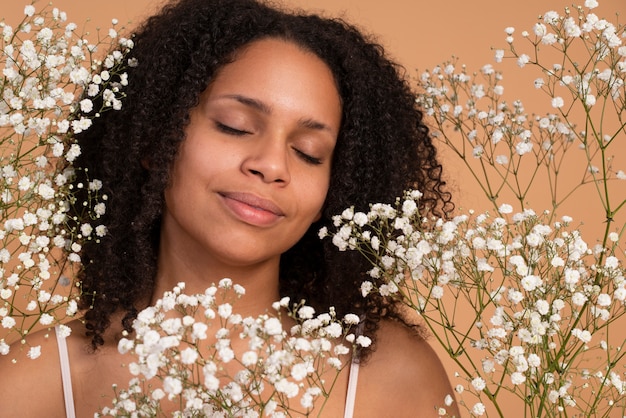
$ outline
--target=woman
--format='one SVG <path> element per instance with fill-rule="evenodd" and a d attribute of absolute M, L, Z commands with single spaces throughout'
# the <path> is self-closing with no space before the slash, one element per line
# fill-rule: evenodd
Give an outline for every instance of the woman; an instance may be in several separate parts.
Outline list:
<path fill-rule="evenodd" d="M 416 187 L 423 191 L 422 207 L 445 217 L 450 205 L 448 195 L 442 191 L 441 169 L 412 94 L 395 65 L 384 57 L 382 49 L 343 21 L 283 12 L 251 0 L 181 0 L 165 7 L 138 31 L 130 58 L 138 64 L 130 70 L 123 110 L 106 114 L 80 139 L 83 152 L 79 165 L 89 167 L 89 175 L 102 180 L 109 198 L 105 220 L 109 233 L 101 243 L 85 245 L 82 257 L 85 264 L 82 280 L 84 321 L 72 324 L 73 333 L 67 340 L 71 377 L 64 387 L 72 387 L 73 402 L 64 402 L 56 341 L 44 332 L 29 336 L 29 345 L 42 345 L 42 358 L 16 367 L 0 363 L 0 388 L 3 394 L 0 416 L 64 416 L 75 407 L 77 416 L 89 416 L 108 403 L 111 385 L 128 382 L 128 371 L 119 365 L 128 360 L 115 349 L 123 331 L 129 332 L 138 311 L 183 280 L 189 293 L 200 292 L 225 276 L 246 287 L 246 296 L 236 304 L 241 315 L 262 315 L 281 295 L 305 301 L 321 313 L 333 306 L 339 315 L 354 313 L 364 318 L 364 331 L 375 343 L 355 360 L 361 364 L 356 391 L 347 389 L 357 382 L 346 367 L 322 410 L 313 413 L 326 417 L 434 416 L 451 389 L 440 363 L 425 341 L 405 321 L 394 301 L 380 297 L 362 298 L 359 287 L 368 265 L 357 253 L 340 253 L 327 241 L 320 241 L 316 232 L 349 205 L 364 210 L 370 202 L 391 202 L 407 188 Z M 39 394 L 36 403 L 24 400 L 31 390 Z M 356 399 L 354 411 L 345 405 Z M 458 416 L 455 406 L 447 411 Z"/>

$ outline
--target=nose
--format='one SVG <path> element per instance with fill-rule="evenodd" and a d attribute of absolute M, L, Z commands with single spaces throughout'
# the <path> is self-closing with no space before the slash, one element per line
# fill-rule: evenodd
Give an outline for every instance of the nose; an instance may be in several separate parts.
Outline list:
<path fill-rule="evenodd" d="M 285 142 L 279 138 L 268 138 L 259 141 L 251 147 L 250 152 L 244 160 L 242 164 L 242 170 L 246 173 L 258 177 L 263 181 L 267 183 L 279 183 L 285 185 L 290 182 L 290 173 L 288 159 L 288 150 Z"/>

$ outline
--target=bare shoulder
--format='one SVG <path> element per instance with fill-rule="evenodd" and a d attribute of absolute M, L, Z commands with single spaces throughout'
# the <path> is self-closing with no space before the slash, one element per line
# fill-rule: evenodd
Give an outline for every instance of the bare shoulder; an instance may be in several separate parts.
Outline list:
<path fill-rule="evenodd" d="M 438 408 L 445 407 L 450 416 L 460 416 L 455 404 L 449 407 L 445 406 L 445 397 L 452 394 L 452 389 L 442 363 L 427 341 L 415 331 L 395 321 L 385 320 L 381 324 L 378 333 L 376 350 L 372 354 L 369 360 L 362 366 L 358 381 L 359 389 L 357 404 L 367 407 L 367 416 L 422 417 L 438 417 Z"/>
<path fill-rule="evenodd" d="M 12 345 L 8 355 L 0 355 L 0 406 L 0 418 L 19 417 L 61 417 L 65 416 L 64 409 L 58 349 L 54 329 L 50 330 L 42 330 L 29 335 L 24 342 L 18 342 Z M 29 358 L 27 354 L 31 348 L 39 349 L 41 353 L 38 358 Z"/>

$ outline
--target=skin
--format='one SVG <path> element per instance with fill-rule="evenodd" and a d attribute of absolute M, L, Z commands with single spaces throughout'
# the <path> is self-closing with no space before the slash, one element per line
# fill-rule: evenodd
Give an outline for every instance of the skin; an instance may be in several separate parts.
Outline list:
<path fill-rule="evenodd" d="M 316 57 L 282 41 L 267 40 L 258 42 L 243 50 L 237 60 L 220 71 L 211 85 L 201 96 L 199 106 L 192 110 L 186 137 L 172 171 L 172 183 L 165 193 L 167 209 L 163 219 L 156 294 L 160 295 L 181 280 L 186 282 L 188 291 L 202 292 L 208 284 L 226 276 L 235 279 L 257 298 L 265 293 L 275 301 L 279 295 L 266 289 L 278 289 L 277 281 L 280 255 L 294 245 L 319 216 L 328 189 L 332 155 L 341 121 L 341 105 L 332 74 L 325 64 Z M 286 61 L 285 55 L 299 59 Z"/>
<path fill-rule="evenodd" d="M 267 39 L 250 44 L 239 53 L 234 62 L 224 67 L 201 97 L 199 105 L 192 110 L 184 141 L 172 171 L 172 181 L 165 193 L 166 209 L 163 218 L 157 285 L 151 301 L 181 280 L 186 282 L 186 293 L 202 292 L 209 284 L 227 276 L 246 287 L 246 296 L 237 302 L 236 308 L 243 316 L 263 314 L 278 297 L 278 272 L 280 255 L 297 242 L 319 215 L 328 189 L 332 155 L 341 121 L 341 102 L 330 70 L 319 58 L 286 41 Z M 452 392 L 441 363 L 427 343 L 404 326 L 390 321 L 382 321 L 376 350 L 360 370 L 356 402 L 355 416 L 365 418 L 387 416 L 400 417 L 437 416 L 436 406 L 442 406 L 444 397 Z M 41 345 L 43 355 L 34 361 L 24 358 L 19 345 L 12 348 L 11 356 L 0 356 L 0 417 L 65 417 L 57 347 L 53 332 L 41 331 L 28 337 L 26 345 Z M 116 352 L 121 329 L 112 326 L 106 337 L 107 343 L 95 354 L 88 349 L 89 341 L 83 334 L 81 324 L 76 321 L 71 324 L 73 332 L 67 340 L 77 416 L 89 416 L 110 402 L 112 383 L 126 383 L 130 377 L 123 365 L 132 359 Z M 339 374 L 334 388 L 319 417 L 343 417 L 348 381 L 348 367 Z M 233 350 L 240 353 L 247 349 L 234 343 Z M 11 361 L 13 357 L 19 358 L 16 366 Z"/>

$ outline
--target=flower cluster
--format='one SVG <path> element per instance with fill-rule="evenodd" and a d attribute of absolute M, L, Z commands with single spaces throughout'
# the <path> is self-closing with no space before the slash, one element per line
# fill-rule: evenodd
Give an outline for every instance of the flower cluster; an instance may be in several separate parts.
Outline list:
<path fill-rule="evenodd" d="M 458 367 L 457 376 L 464 381 L 455 390 L 471 415 L 480 416 L 492 411 L 503 417 L 502 392 L 521 401 L 524 416 L 622 416 L 626 410 L 623 346 L 626 340 L 619 330 L 625 311 L 624 249 L 619 246 L 625 226 L 617 218 L 626 202 L 623 181 L 626 176 L 616 165 L 622 162 L 615 147 L 624 132 L 623 114 L 626 107 L 626 28 L 601 19 L 591 11 L 598 6 L 596 0 L 587 0 L 584 7 L 566 9 L 563 15 L 553 11 L 543 14 L 530 32 L 520 33 L 530 50 L 522 53 L 512 28 L 505 28 L 508 51 L 496 50 L 496 62 L 513 58 L 521 68 L 540 71 L 533 84 L 537 91 L 547 94 L 553 114 L 527 114 L 521 101 L 505 101 L 503 75 L 490 64 L 471 74 L 456 58 L 421 74 L 418 102 L 435 126 L 434 137 L 461 159 L 483 191 L 491 211 L 480 214 L 470 211 L 449 219 L 431 219 L 429 213 L 418 213 L 420 192 L 409 191 L 393 205 L 373 204 L 367 214 L 348 209 L 334 219 L 334 232 L 322 231 L 321 236 L 329 235 L 340 250 L 357 250 L 371 262 L 369 277 L 360 288 L 365 297 L 373 292 L 398 299 L 417 312 Z M 588 185 L 592 189 L 584 197 L 597 196 L 603 210 L 597 220 L 591 212 L 584 220 L 601 222 L 602 235 L 589 246 L 582 238 L 580 230 L 572 227 L 572 219 L 558 214 L 563 202 Z M 550 209 L 537 214 L 531 208 L 536 191 L 549 197 Z M 562 177 L 563 166 L 581 167 L 579 176 Z"/>
<path fill-rule="evenodd" d="M 456 360 L 469 384 L 456 389 L 460 393 L 468 389 L 480 399 L 493 399 L 504 389 L 515 394 L 526 403 L 531 416 L 557 416 L 567 407 L 584 415 L 626 407 L 626 376 L 622 369 L 625 364 L 620 351 L 621 343 L 615 346 L 610 342 L 609 326 L 625 315 L 626 285 L 625 270 L 618 256 L 618 234 L 611 234 L 609 247 L 589 247 L 578 231 L 569 227 L 571 219 L 566 217 L 552 224 L 547 223 L 548 214 L 537 215 L 531 210 L 513 214 L 510 205 L 502 205 L 496 218 L 487 213 L 463 215 L 447 220 L 427 220 L 416 210 L 420 192 L 410 191 L 395 205 L 374 204 L 368 213 L 354 212 L 349 209 L 335 219 L 336 231 L 331 238 L 340 250 L 358 250 L 372 262 L 371 279 L 362 284 L 363 296 L 375 291 L 385 296 L 395 295 L 419 314 L 437 339 Z M 480 403 L 472 407 L 474 415 L 482 415 L 485 406 Z M 466 311 L 475 312 L 475 316 L 467 319 Z"/>
<path fill-rule="evenodd" d="M 274 304 L 275 314 L 268 313 L 255 317 L 244 317 L 236 312 L 236 299 L 244 294 L 246 290 L 224 278 L 217 286 L 211 286 L 203 294 L 185 295 L 183 282 L 165 295 L 156 304 L 140 312 L 133 326 L 135 333 L 133 338 L 121 338 L 118 348 L 122 355 L 131 352 L 136 360 L 128 365 L 129 371 L 133 376 L 127 389 L 118 390 L 112 406 L 103 409 L 100 416 L 227 416 L 260 417 L 308 416 L 314 409 L 321 410 L 341 370 L 350 360 L 354 348 L 367 346 L 372 342 L 364 335 L 356 336 L 352 331 L 359 322 L 357 315 L 348 314 L 342 319 L 336 318 L 333 311 L 317 315 L 312 308 L 301 303 L 293 306 L 287 297 Z M 282 311 L 290 312 L 287 318 L 281 315 Z"/>
<path fill-rule="evenodd" d="M 554 11 L 546 12 L 530 31 L 521 31 L 524 46 L 517 45 L 515 28 L 505 28 L 509 51 L 497 50 L 495 56 L 497 62 L 512 58 L 526 71 L 537 70 L 532 88 L 547 95 L 546 108 L 553 109 L 551 114 L 528 114 L 521 100 L 505 101 L 503 75 L 490 63 L 473 73 L 455 59 L 421 73 L 419 103 L 431 117 L 437 130 L 434 134 L 464 162 L 488 198 L 494 204 L 506 194 L 523 209 L 533 195 L 531 185 L 540 182 L 547 184 L 540 191 L 548 197 L 553 213 L 575 191 L 587 184 L 593 184 L 606 213 L 602 222 L 613 219 L 614 214 L 624 203 L 623 195 L 618 192 L 609 193 L 613 180 L 626 180 L 625 168 L 615 166 L 626 162 L 613 157 L 618 137 L 624 134 L 622 115 L 626 109 L 626 47 L 623 43 L 625 27 L 600 18 L 591 11 L 597 6 L 597 1 L 587 0 L 584 7 L 575 7 L 576 17 L 569 8 L 561 15 Z M 581 167 L 579 172 L 565 178 L 561 173 L 566 163 Z M 571 156 L 571 149 L 578 149 L 583 152 Z"/>
<path fill-rule="evenodd" d="M 8 354 L 9 347 L 3 336 L 22 337 L 37 325 L 49 326 L 65 316 L 76 314 L 77 306 L 71 284 L 80 260 L 81 243 L 90 239 L 97 240 L 106 234 L 106 227 L 98 220 L 106 211 L 106 195 L 101 193 L 102 183 L 94 178 L 87 184 L 73 184 L 76 169 L 74 162 L 81 152 L 74 135 L 89 128 L 102 111 L 121 108 L 122 89 L 126 84 L 124 55 L 132 46 L 132 40 L 119 37 L 114 27 L 92 43 L 87 40 L 89 34 L 77 32 L 77 25 L 68 21 L 65 13 L 55 8 L 45 8 L 37 13 L 33 4 L 24 8 L 24 20 L 14 27 L 0 20 L 0 199 L 0 323 L 4 331 L 0 337 L 0 354 Z M 86 189 L 87 200 L 76 199 L 76 189 Z M 100 60 L 96 58 L 99 49 L 111 50 Z M 71 209 L 82 216 L 69 216 Z"/>

